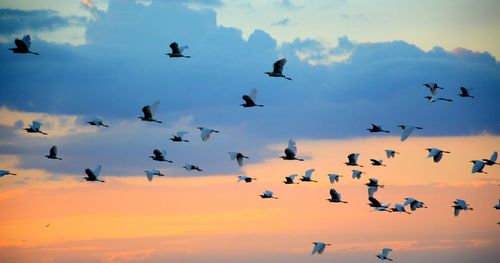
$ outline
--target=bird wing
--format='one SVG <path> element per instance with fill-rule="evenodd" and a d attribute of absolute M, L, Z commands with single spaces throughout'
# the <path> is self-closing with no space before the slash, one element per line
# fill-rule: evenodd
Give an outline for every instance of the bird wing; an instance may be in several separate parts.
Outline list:
<path fill-rule="evenodd" d="M 461 199 L 457 199 L 456 202 L 458 206 L 459 206 L 463 209 L 467 209 L 467 205 L 465 201 Z"/>
<path fill-rule="evenodd" d="M 183 45 L 185 46 L 182 46 L 179 48 L 182 54 L 182 52 L 186 49 L 190 47 L 187 45 Z"/>
<path fill-rule="evenodd" d="M 314 255 L 315 254 L 319 252 L 321 245 L 321 243 L 320 242 L 316 242 L 311 253 L 312 254 Z"/>
<path fill-rule="evenodd" d="M 410 135 L 414 129 L 414 127 L 412 126 L 404 126 L 400 139 L 401 141 L 405 141 Z"/>
<path fill-rule="evenodd" d="M 290 139 L 288 143 L 288 145 L 287 149 L 290 149 L 295 155 L 297 152 L 296 142 L 294 140 Z"/>
<path fill-rule="evenodd" d="M 211 133 L 211 130 L 206 128 L 202 128 L 201 131 L 201 137 L 203 141 L 207 141 L 210 137 Z"/>
<path fill-rule="evenodd" d="M 498 154 L 497 151 L 494 151 L 490 158 L 490 159 L 492 162 L 496 162 Z"/>
<path fill-rule="evenodd" d="M 375 192 L 377 192 L 378 188 L 378 187 L 373 186 L 369 186 L 368 189 L 368 195 L 369 197 L 373 197 Z"/>
<path fill-rule="evenodd" d="M 181 50 L 179 48 L 178 43 L 174 42 L 173 42 L 169 45 L 171 49 L 173 54 L 181 54 Z"/>
<path fill-rule="evenodd" d="M 252 88 L 251 93 L 250 91 L 249 97 L 254 101 L 252 102 L 256 102 L 257 90 L 256 88 Z"/>
<path fill-rule="evenodd" d="M 42 124 L 40 122 L 36 121 L 32 121 L 32 123 L 31 127 L 35 130 L 39 130 Z"/>
<path fill-rule="evenodd" d="M 340 194 L 333 188 L 331 188 L 329 193 L 330 193 L 331 198 L 334 200 L 340 200 Z"/>
<path fill-rule="evenodd" d="M 282 58 L 284 59 L 281 59 L 275 62 L 273 66 L 273 72 L 276 73 L 282 74 L 283 68 L 287 61 L 286 58 Z"/>
<path fill-rule="evenodd" d="M 309 169 L 305 171 L 305 173 L 304 177 L 309 178 L 307 179 L 311 179 L 312 175 L 312 173 L 316 170 L 312 168 L 313 169 Z"/>
<path fill-rule="evenodd" d="M 411 198 L 406 198 L 405 203 L 404 201 L 403 206 L 406 206 L 412 203 L 412 202 L 417 201 L 415 199 Z"/>
<path fill-rule="evenodd" d="M 322 243 L 320 243 L 320 247 L 318 251 L 318 254 L 322 254 L 324 251 L 326 247 L 326 245 Z"/>
<path fill-rule="evenodd" d="M 339 175 L 335 174 L 328 174 L 330 183 L 333 184 L 336 180 L 338 183 L 339 177 Z"/>
<path fill-rule="evenodd" d="M 160 171 L 156 169 L 152 169 L 150 170 L 153 174 L 157 175 L 160 174 Z"/>
<path fill-rule="evenodd" d="M 348 155 L 348 162 L 351 163 L 356 163 L 357 161 L 357 155 L 356 153 L 352 153 Z"/>
<path fill-rule="evenodd" d="M 476 160 L 474 160 L 474 164 L 472 169 L 472 173 L 475 173 L 479 171 L 484 168 L 485 164 L 484 162 Z"/>
<path fill-rule="evenodd" d="M 387 257 L 388 255 L 392 250 L 393 249 L 388 248 L 384 248 L 382 251 L 382 253 L 383 257 Z"/>
<path fill-rule="evenodd" d="M 358 170 L 353 170 L 352 177 L 353 178 L 357 178 L 359 179 L 362 172 Z"/>
<path fill-rule="evenodd" d="M 248 179 L 248 176 L 242 175 L 241 174 L 238 178 L 237 182 L 239 182 L 244 181 L 247 177 Z"/>
<path fill-rule="evenodd" d="M 98 124 L 102 124 L 103 123 L 103 119 L 97 116 L 91 121 L 95 124 L 98 125 Z"/>
<path fill-rule="evenodd" d="M 152 181 L 154 174 L 152 171 L 146 171 L 145 170 L 148 181 Z"/>
<path fill-rule="evenodd" d="M 23 40 L 17 39 L 15 39 L 15 44 L 17 48 L 18 49 L 23 52 L 29 51 L 28 50 L 28 48 Z"/>
<path fill-rule="evenodd" d="M 158 108 L 160 104 L 160 101 L 156 101 L 150 106 L 151 114 L 154 115 L 156 113 Z"/>
<path fill-rule="evenodd" d="M 189 132 L 186 131 L 179 131 L 175 134 L 178 134 L 176 135 L 182 139 L 183 136 Z"/>
<path fill-rule="evenodd" d="M 238 153 L 236 157 L 236 160 L 239 166 L 241 167 L 243 164 L 243 155 L 240 153 Z"/>
<path fill-rule="evenodd" d="M 460 209 L 459 209 L 455 207 L 454 210 L 454 216 L 457 217 L 460 213 Z"/>
<path fill-rule="evenodd" d="M 265 190 L 264 193 L 265 196 L 272 196 L 273 194 L 273 192 L 268 190 Z"/>
<path fill-rule="evenodd" d="M 436 148 L 431 148 L 429 151 L 427 158 L 436 156 L 438 154 L 442 151 L 441 150 Z"/>
<path fill-rule="evenodd" d="M 162 156 L 162 152 L 160 150 L 156 149 L 154 149 L 153 153 L 156 158 L 161 158 Z"/>
<path fill-rule="evenodd" d="M 97 167 L 93 170 L 95 171 L 93 171 L 96 177 L 97 178 L 100 174 L 102 167 L 102 165 L 97 165 Z"/>
<path fill-rule="evenodd" d="M 367 199 L 370 201 L 373 206 L 378 207 L 382 206 L 382 205 L 377 199 L 372 196 L 371 196 Z"/>
<path fill-rule="evenodd" d="M 245 102 L 246 104 L 251 105 L 255 104 L 255 101 L 248 95 L 243 95 L 242 98 Z"/>
<path fill-rule="evenodd" d="M 152 119 L 153 117 L 152 111 L 151 110 L 151 106 L 147 105 L 143 107 L 142 110 L 145 119 Z"/>
<path fill-rule="evenodd" d="M 53 157 L 57 156 L 57 146 L 52 146 L 50 149 L 49 155 L 51 156 L 55 156 Z"/>
<path fill-rule="evenodd" d="M 25 35 L 22 39 L 22 41 L 25 45 L 27 49 L 29 49 L 31 45 L 31 39 L 30 35 Z"/>
<path fill-rule="evenodd" d="M 435 162 L 439 162 L 442 158 L 443 154 L 444 153 L 440 151 L 438 154 L 434 155 L 433 159 L 434 161 Z"/>
<path fill-rule="evenodd" d="M 463 95 L 468 95 L 469 94 L 468 90 L 464 87 L 460 87 L 460 90 Z"/>
<path fill-rule="evenodd" d="M 229 152 L 230 158 L 231 160 L 235 160 L 237 156 L 238 152 Z"/>

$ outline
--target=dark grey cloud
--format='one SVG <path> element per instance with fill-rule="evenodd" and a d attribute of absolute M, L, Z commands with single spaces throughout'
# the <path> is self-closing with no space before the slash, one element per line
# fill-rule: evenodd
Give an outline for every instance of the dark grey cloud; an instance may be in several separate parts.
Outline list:
<path fill-rule="evenodd" d="M 61 16 L 56 12 L 52 10 L 34 10 L 4 9 L 0 9 L 0 34 L 4 35 L 21 34 L 37 31 L 52 31 L 72 25 L 80 25 L 84 24 L 88 21 L 85 17 L 71 16 Z"/>

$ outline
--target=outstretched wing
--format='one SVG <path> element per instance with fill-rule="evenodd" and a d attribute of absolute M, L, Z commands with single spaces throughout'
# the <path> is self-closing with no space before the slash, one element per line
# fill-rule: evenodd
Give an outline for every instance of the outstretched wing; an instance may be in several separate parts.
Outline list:
<path fill-rule="evenodd" d="M 414 128 L 415 127 L 409 126 L 405 126 L 403 129 L 400 139 L 401 141 L 405 141 L 410 135 L 412 132 Z"/>
<path fill-rule="evenodd" d="M 256 88 L 253 88 L 250 93 L 249 96 L 253 101 L 254 102 L 256 102 L 257 90 Z"/>
<path fill-rule="evenodd" d="M 305 173 L 304 177 L 307 177 L 305 178 L 311 179 L 312 175 L 312 173 L 316 170 L 314 169 L 309 169 L 305 171 Z"/>
<path fill-rule="evenodd" d="M 53 157 L 57 156 L 57 146 L 52 146 L 49 153 L 50 156 L 55 156 Z"/>
<path fill-rule="evenodd" d="M 383 257 L 387 257 L 388 255 L 392 250 L 393 249 L 388 248 L 384 248 L 382 251 L 382 253 Z"/>
<path fill-rule="evenodd" d="M 206 141 L 210 138 L 211 130 L 206 128 L 202 128 L 201 131 L 201 135 L 202 141 Z"/>
<path fill-rule="evenodd" d="M 173 54 L 181 54 L 181 50 L 179 48 L 178 43 L 174 42 L 173 41 L 170 45 L 170 47 L 172 51 Z"/>
<path fill-rule="evenodd" d="M 146 119 L 152 119 L 153 117 L 151 109 L 151 106 L 147 105 L 142 108 L 142 112 L 143 112 L 145 120 Z"/>
<path fill-rule="evenodd" d="M 23 40 L 17 39 L 15 39 L 15 44 L 17 48 L 18 49 L 22 52 L 27 52 L 29 48 L 28 47 Z"/>
<path fill-rule="evenodd" d="M 379 187 L 373 186 L 369 186 L 368 189 L 368 194 L 369 198 L 374 196 L 374 193 L 377 192 L 378 188 Z"/>
<path fill-rule="evenodd" d="M 40 122 L 36 121 L 32 121 L 32 126 L 31 124 L 32 129 L 37 130 L 39 130 L 42 124 Z"/>
<path fill-rule="evenodd" d="M 333 188 L 331 188 L 330 191 L 330 195 L 333 200 L 340 200 L 340 194 Z"/>
<path fill-rule="evenodd" d="M 22 39 L 22 43 L 23 41 L 27 49 L 29 49 L 31 45 L 31 39 L 30 35 L 25 35 Z"/>
<path fill-rule="evenodd" d="M 490 158 L 490 159 L 492 162 L 496 162 L 498 155 L 497 151 L 493 152 L 493 153 Z"/>
<path fill-rule="evenodd" d="M 281 59 L 275 62 L 273 66 L 273 72 L 275 73 L 282 74 L 283 68 L 287 61 L 286 58 L 282 58 L 284 59 Z"/>
<path fill-rule="evenodd" d="M 297 152 L 296 142 L 294 140 L 290 139 L 288 143 L 288 145 L 287 149 L 288 149 L 294 153 L 295 155 Z"/>
<path fill-rule="evenodd" d="M 179 131 L 176 133 L 178 137 L 182 138 L 182 137 L 189 132 L 186 131 Z"/>
<path fill-rule="evenodd" d="M 100 174 L 102 167 L 102 165 L 98 165 L 94 170 L 95 171 L 93 171 L 96 177 L 98 177 Z"/>
<path fill-rule="evenodd" d="M 160 104 L 160 101 L 155 101 L 150 107 L 150 109 L 153 116 L 157 111 L 158 108 Z"/>
<path fill-rule="evenodd" d="M 371 196 L 371 197 L 368 198 L 371 203 L 374 207 L 379 207 L 383 205 L 378 201 L 378 200 Z"/>
<path fill-rule="evenodd" d="M 154 174 L 154 172 L 150 170 L 144 172 L 146 172 L 146 174 L 148 181 L 152 181 Z"/>

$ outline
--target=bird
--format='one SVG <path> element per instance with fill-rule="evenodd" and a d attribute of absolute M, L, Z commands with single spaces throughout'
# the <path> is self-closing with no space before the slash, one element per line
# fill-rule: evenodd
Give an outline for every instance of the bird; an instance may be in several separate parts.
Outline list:
<path fill-rule="evenodd" d="M 219 131 L 204 127 L 196 127 L 201 131 L 201 135 L 202 141 L 207 141 L 210 137 L 212 133 L 219 133 Z"/>
<path fill-rule="evenodd" d="M 358 156 L 359 158 L 359 153 L 353 153 L 349 154 L 347 158 L 348 158 L 348 162 L 344 163 L 348 166 L 355 166 L 364 167 L 362 166 L 357 164 Z"/>
<path fill-rule="evenodd" d="M 280 157 L 281 158 L 284 160 L 293 160 L 304 161 L 304 159 L 298 158 L 296 157 L 297 151 L 296 143 L 294 140 L 290 139 L 288 143 L 288 147 L 284 150 L 285 155 Z"/>
<path fill-rule="evenodd" d="M 427 157 L 428 158 L 433 157 L 434 162 L 437 163 L 442 159 L 443 153 L 451 153 L 448 151 L 444 151 L 440 149 L 436 148 L 427 148 L 426 151 L 427 149 L 429 153 Z"/>
<path fill-rule="evenodd" d="M 189 132 L 185 131 L 179 131 L 174 135 L 172 135 L 172 138 L 170 138 L 171 141 L 176 142 L 189 142 L 189 140 L 187 140 L 183 139 L 183 136 Z"/>
<path fill-rule="evenodd" d="M 329 180 L 331 184 L 334 184 L 335 182 L 339 182 L 339 178 L 344 176 L 336 174 L 328 174 Z"/>
<path fill-rule="evenodd" d="M 157 176 L 164 176 L 164 174 L 162 174 L 159 170 L 155 169 L 152 169 L 144 171 L 146 174 L 147 179 L 151 182 L 152 181 L 154 176 L 156 175 Z"/>
<path fill-rule="evenodd" d="M 374 193 L 378 190 L 379 186 L 380 188 L 384 188 L 384 185 L 379 185 L 378 183 L 378 179 L 374 178 L 370 178 L 368 183 L 364 184 L 368 187 L 368 195 L 369 197 L 373 197 Z"/>
<path fill-rule="evenodd" d="M 143 116 L 139 117 L 142 121 L 154 122 L 158 123 L 162 123 L 162 121 L 156 120 L 154 117 L 154 115 L 160 103 L 160 101 L 157 101 L 150 105 L 147 105 L 142 108 Z"/>
<path fill-rule="evenodd" d="M 236 160 L 239 166 L 242 167 L 243 165 L 243 158 L 248 159 L 250 158 L 246 156 L 239 152 L 229 152 L 230 158 L 232 160 Z"/>
<path fill-rule="evenodd" d="M 422 85 L 428 88 L 429 88 L 430 92 L 431 92 L 431 96 L 429 96 L 423 97 L 429 100 L 430 102 L 434 102 L 438 100 L 440 100 L 452 102 L 452 100 L 447 98 L 439 97 L 437 97 L 437 89 L 444 89 L 435 83 L 427 83 Z"/>
<path fill-rule="evenodd" d="M 32 121 L 32 124 L 28 126 L 30 127 L 23 129 L 25 130 L 29 133 L 40 133 L 44 135 L 48 135 L 48 134 L 40 130 L 40 128 L 42 125 L 40 122 L 36 121 Z"/>
<path fill-rule="evenodd" d="M 185 46 L 179 47 L 178 43 L 174 42 L 173 42 L 168 46 L 170 47 L 172 51 L 171 52 L 173 53 L 166 53 L 170 58 L 175 57 L 175 58 L 179 57 L 190 58 L 190 56 L 186 56 L 182 54 L 183 50 L 188 48 L 188 46 Z"/>
<path fill-rule="evenodd" d="M 367 129 L 367 130 L 371 132 L 369 133 L 382 132 L 388 133 L 391 131 L 385 130 L 383 130 L 380 125 L 372 124 L 371 123 L 372 127 Z"/>
<path fill-rule="evenodd" d="M 355 179 L 360 179 L 362 174 L 365 173 L 359 170 L 352 170 L 352 178 Z"/>
<path fill-rule="evenodd" d="M 454 216 L 457 217 L 460 213 L 461 210 L 465 211 L 469 210 L 473 210 L 473 208 L 471 208 L 469 204 L 465 203 L 467 202 L 461 199 L 456 199 L 456 201 L 453 201 L 453 205 L 454 204 L 452 207 L 454 208 Z"/>
<path fill-rule="evenodd" d="M 498 154 L 497 151 L 494 151 L 491 156 L 490 159 L 482 159 L 485 163 L 486 165 L 491 166 L 496 164 L 499 165 L 500 163 L 496 163 L 497 158 Z"/>
<path fill-rule="evenodd" d="M 400 212 L 404 213 L 411 214 L 410 212 L 406 211 L 403 205 L 399 204 L 395 204 L 394 207 L 389 209 L 389 212 Z"/>
<path fill-rule="evenodd" d="M 8 48 L 14 53 L 26 54 L 28 53 L 30 54 L 39 55 L 39 53 L 33 52 L 29 50 L 31 45 L 31 39 L 30 35 L 24 35 L 22 39 L 20 39 L 16 38 L 14 42 L 15 42 L 16 48 Z"/>
<path fill-rule="evenodd" d="M 402 125 L 397 126 L 401 128 L 402 128 L 402 133 L 400 139 L 402 142 L 406 140 L 410 135 L 414 129 L 423 129 L 422 127 L 407 125 L 402 124 Z"/>
<path fill-rule="evenodd" d="M 18 175 L 7 170 L 0 170 L 0 177 L 2 177 L 6 175 L 13 175 L 15 176 Z"/>
<path fill-rule="evenodd" d="M 424 203 L 415 199 L 410 197 L 411 198 L 405 198 L 405 203 L 404 201 L 403 206 L 411 205 L 410 206 L 411 211 L 414 211 L 419 208 L 428 208 Z"/>
<path fill-rule="evenodd" d="M 482 173 L 486 174 L 488 173 L 483 171 L 483 170 L 486 164 L 485 162 L 478 160 L 473 160 L 469 162 L 472 162 L 474 164 L 471 170 L 471 173 Z"/>
<path fill-rule="evenodd" d="M 87 177 L 82 178 L 88 181 L 94 181 L 105 182 L 104 180 L 98 179 L 98 177 L 101 171 L 102 167 L 103 166 L 99 165 L 93 170 L 92 170 L 88 168 L 85 169 L 85 172 L 87 176 Z"/>
<path fill-rule="evenodd" d="M 396 154 L 398 154 L 400 153 L 390 149 L 388 149 L 386 150 L 385 151 L 387 158 L 394 158 Z"/>
<path fill-rule="evenodd" d="M 454 100 L 447 98 L 442 97 L 428 96 L 423 97 L 425 98 L 430 102 L 435 102 L 440 100 L 442 101 L 446 101 L 451 102 Z"/>
<path fill-rule="evenodd" d="M 257 89 L 253 88 L 250 93 L 249 95 L 243 95 L 242 98 L 245 102 L 246 103 L 242 104 L 240 105 L 246 108 L 249 107 L 254 107 L 256 106 L 263 107 L 263 105 L 257 104 L 256 103 Z"/>
<path fill-rule="evenodd" d="M 341 200 L 341 194 L 337 192 L 334 188 L 331 188 L 329 192 L 331 197 L 329 199 L 325 199 L 328 200 L 329 202 L 340 203 L 348 203 L 348 202 Z"/>
<path fill-rule="evenodd" d="M 297 174 L 293 174 L 285 177 L 285 181 L 282 181 L 286 184 L 299 184 L 294 181 L 297 176 L 298 176 Z"/>
<path fill-rule="evenodd" d="M 306 170 L 304 175 L 300 178 L 300 181 L 305 182 L 317 182 L 316 180 L 312 180 L 312 173 L 316 170 L 314 169 L 310 169 Z"/>
<path fill-rule="evenodd" d="M 62 160 L 62 158 L 57 157 L 57 146 L 52 146 L 49 151 L 49 155 L 45 155 L 47 158 L 52 159 Z"/>
<path fill-rule="evenodd" d="M 197 166 L 191 164 L 187 164 L 182 167 L 184 168 L 188 171 L 196 170 L 197 171 L 204 171 Z"/>
<path fill-rule="evenodd" d="M 262 198 L 267 199 L 271 198 L 274 199 L 278 199 L 278 197 L 273 196 L 273 192 L 268 190 L 266 190 L 259 196 Z"/>
<path fill-rule="evenodd" d="M 248 176 L 244 175 L 240 175 L 239 177 L 238 175 L 238 179 L 237 182 L 245 181 L 245 183 L 250 183 L 254 180 L 257 180 L 257 178 L 252 178 Z"/>
<path fill-rule="evenodd" d="M 496 209 L 500 209 L 500 200 L 499 198 L 498 203 L 493 207 Z"/>
<path fill-rule="evenodd" d="M 465 97 L 474 98 L 474 96 L 472 96 L 471 97 L 470 92 L 472 89 L 468 89 L 462 86 L 461 88 L 460 86 L 460 93 L 458 95 L 461 97 Z"/>
<path fill-rule="evenodd" d="M 271 77 L 280 77 L 285 78 L 289 80 L 293 80 L 292 79 L 282 74 L 284 65 L 285 65 L 287 61 L 286 58 L 284 58 L 277 61 L 273 64 L 273 71 L 271 72 L 266 72 L 264 73 Z"/>
<path fill-rule="evenodd" d="M 387 257 L 388 255 L 392 250 L 391 248 L 383 248 L 381 253 L 377 254 L 376 257 L 382 260 L 386 260 L 393 261 L 393 259 Z"/>
<path fill-rule="evenodd" d="M 313 242 L 314 246 L 311 253 L 312 255 L 317 254 L 319 254 L 318 255 L 323 253 L 326 247 L 332 245 L 327 243 L 321 242 Z"/>
<path fill-rule="evenodd" d="M 379 201 L 375 198 L 373 197 L 369 197 L 368 200 L 370 201 L 369 206 L 374 208 L 375 209 L 371 211 L 385 211 L 390 212 L 388 211 L 390 204 L 391 203 L 384 205 Z"/>
<path fill-rule="evenodd" d="M 48 228 L 50 225 L 50 223 L 49 223 L 46 225 L 44 226 Z"/>
<path fill-rule="evenodd" d="M 156 161 L 162 161 L 166 162 L 173 163 L 173 161 L 165 159 L 166 155 L 167 155 L 166 150 L 159 151 L 161 150 L 157 149 L 154 149 L 153 151 L 153 155 L 149 157 Z"/>
<path fill-rule="evenodd" d="M 375 166 L 387 166 L 383 164 L 383 160 L 370 159 L 372 165 Z"/>
<path fill-rule="evenodd" d="M 101 126 L 105 127 L 109 127 L 109 126 L 103 123 L 103 119 L 97 116 L 95 117 L 90 121 L 88 122 L 87 123 L 93 126 L 97 126 L 97 127 Z"/>

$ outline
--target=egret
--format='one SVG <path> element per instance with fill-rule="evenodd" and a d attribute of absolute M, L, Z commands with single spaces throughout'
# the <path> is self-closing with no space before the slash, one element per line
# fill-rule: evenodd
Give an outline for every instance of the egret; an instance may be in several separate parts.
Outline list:
<path fill-rule="evenodd" d="M 28 126 L 30 127 L 23 129 L 25 130 L 29 133 L 40 133 L 44 135 L 48 135 L 48 134 L 40 130 L 40 128 L 42 125 L 40 122 L 36 121 L 32 121 L 32 124 Z"/>
<path fill-rule="evenodd" d="M 341 200 L 341 194 L 337 192 L 334 188 L 331 188 L 329 192 L 331 197 L 332 198 L 326 199 L 330 202 L 339 203 L 348 203 L 348 202 Z"/>
<path fill-rule="evenodd" d="M 473 166 L 471 172 L 472 173 L 482 173 L 486 174 L 488 173 L 483 171 L 483 170 L 486 164 L 487 163 L 477 160 L 472 160 Z"/>
<path fill-rule="evenodd" d="M 191 164 L 187 164 L 182 167 L 184 168 L 188 171 L 196 170 L 197 171 L 204 171 L 197 166 Z"/>
<path fill-rule="evenodd" d="M 285 177 L 285 181 L 282 181 L 286 184 L 299 184 L 294 181 L 297 176 L 298 176 L 297 174 L 293 174 Z"/>
<path fill-rule="evenodd" d="M 359 157 L 359 153 L 353 153 L 349 154 L 347 158 L 348 158 L 348 162 L 344 163 L 348 166 L 355 166 L 364 167 L 362 166 L 357 164 L 357 161 Z"/>
<path fill-rule="evenodd" d="M 491 156 L 490 159 L 481 159 L 487 164 L 485 165 L 491 166 L 496 164 L 499 165 L 500 163 L 496 163 L 497 158 L 498 154 L 496 151 L 494 151 Z"/>
<path fill-rule="evenodd" d="M 155 114 L 158 107 L 160 103 L 160 101 L 157 101 L 153 103 L 154 104 L 144 106 L 142 109 L 143 115 L 145 115 L 137 118 L 139 118 L 143 121 L 153 122 L 162 123 L 162 121 L 157 120 L 154 118 L 154 114 Z"/>
<path fill-rule="evenodd" d="M 203 141 L 207 141 L 210 137 L 212 133 L 219 133 L 219 131 L 204 127 L 197 127 L 197 129 L 199 129 L 201 133 L 202 142 Z"/>
<path fill-rule="evenodd" d="M 474 96 L 472 96 L 471 97 L 470 92 L 472 89 L 468 89 L 464 87 L 460 87 L 460 93 L 458 95 L 461 97 L 465 97 L 474 98 Z"/>
<path fill-rule="evenodd" d="M 364 172 L 357 170 L 352 170 L 352 178 L 355 179 L 360 179 L 362 174 L 364 173 Z"/>
<path fill-rule="evenodd" d="M 415 199 L 410 197 L 411 198 L 405 198 L 405 203 L 404 201 L 403 206 L 411 205 L 410 206 L 411 211 L 414 211 L 418 209 L 419 208 L 428 208 L 424 203 Z"/>
<path fill-rule="evenodd" d="M 289 80 L 293 80 L 292 79 L 282 74 L 284 65 L 287 63 L 286 57 L 275 62 L 273 66 L 273 71 L 271 72 L 264 72 L 271 77 L 281 77 L 285 78 Z"/>
<path fill-rule="evenodd" d="M 297 151 L 297 149 L 296 144 L 294 140 L 290 139 L 288 143 L 288 147 L 285 150 L 285 156 L 281 156 L 280 158 L 282 158 L 284 160 L 293 160 L 304 161 L 304 159 L 298 158 L 296 157 Z"/>
<path fill-rule="evenodd" d="M 497 203 L 494 207 L 496 209 L 500 209 L 500 198 L 498 201 L 498 205 Z"/>
<path fill-rule="evenodd" d="M 318 181 L 312 180 L 312 173 L 316 170 L 314 169 L 309 169 L 307 170 L 306 170 L 304 175 L 300 178 L 300 181 L 305 182 L 316 182 Z"/>
<path fill-rule="evenodd" d="M 430 102 L 435 102 L 440 100 L 442 101 L 446 101 L 451 102 L 454 100 L 447 98 L 442 97 L 428 96 L 423 97 L 425 98 Z"/>
<path fill-rule="evenodd" d="M 396 154 L 398 154 L 400 153 L 390 149 L 388 149 L 386 150 L 385 151 L 387 158 L 394 158 Z"/>
<path fill-rule="evenodd" d="M 402 132 L 400 139 L 401 141 L 405 141 L 410 135 L 414 129 L 422 129 L 424 128 L 415 126 L 407 125 L 399 125 L 398 127 L 402 128 L 403 131 Z"/>
<path fill-rule="evenodd" d="M 339 178 L 343 176 L 342 175 L 334 174 L 328 174 L 329 180 L 331 184 L 334 184 L 335 182 L 339 182 Z"/>
<path fill-rule="evenodd" d="M 260 195 L 260 197 L 266 199 L 270 198 L 274 199 L 278 199 L 278 198 L 273 196 L 273 192 L 268 190 L 266 190 L 263 192 L 264 193 Z"/>
<path fill-rule="evenodd" d="M 57 146 L 52 146 L 49 151 L 49 155 L 45 155 L 47 158 L 52 159 L 62 160 L 62 158 L 57 157 Z"/>
<path fill-rule="evenodd" d="M 159 170 L 155 169 L 152 169 L 144 171 L 146 174 L 148 181 L 152 181 L 154 176 L 156 175 L 157 176 L 164 176 L 164 174 L 162 174 Z"/>
<path fill-rule="evenodd" d="M 383 248 L 381 253 L 377 254 L 376 257 L 382 260 L 386 260 L 393 261 L 393 259 L 388 258 L 388 254 L 393 250 L 390 248 Z"/>
<path fill-rule="evenodd" d="M 82 178 L 88 181 L 97 181 L 102 182 L 104 183 L 105 181 L 98 178 L 99 175 L 101 171 L 102 167 L 103 166 L 99 165 L 93 170 L 92 170 L 88 168 L 85 169 L 85 172 L 87 176 L 87 177 Z"/>
<path fill-rule="evenodd" d="M 390 208 L 389 212 L 395 212 L 411 214 L 411 213 L 406 211 L 403 205 L 399 204 L 395 204 L 393 208 Z"/>
<path fill-rule="evenodd" d="M 256 103 L 257 90 L 254 88 L 253 88 L 250 93 L 249 95 L 243 95 L 242 98 L 245 102 L 246 103 L 240 105 L 246 108 L 247 107 L 254 107 L 256 106 L 263 107 L 263 105 L 257 104 Z"/>
<path fill-rule="evenodd" d="M 369 206 L 374 208 L 375 209 L 371 211 L 388 211 L 390 204 L 391 203 L 384 205 L 379 201 L 373 197 L 369 197 L 368 200 L 370 201 Z"/>
<path fill-rule="evenodd" d="M 372 165 L 375 166 L 387 166 L 383 164 L 383 160 L 370 159 Z"/>
<path fill-rule="evenodd" d="M 238 176 L 238 178 L 237 183 L 243 181 L 246 183 L 250 183 L 254 180 L 257 180 L 257 178 L 252 178 L 248 176 L 244 175 L 242 175 Z"/>
<path fill-rule="evenodd" d="M 423 87 L 429 88 L 430 91 L 432 95 L 436 95 L 437 91 L 437 89 L 444 89 L 441 87 L 437 85 L 439 84 L 433 83 L 427 83 L 422 85 L 425 86 Z"/>
<path fill-rule="evenodd" d="M 101 126 L 105 127 L 109 127 L 109 126 L 103 123 L 103 119 L 99 117 L 95 116 L 97 117 L 94 117 L 91 121 L 87 122 L 89 124 L 93 126 L 97 126 L 97 127 Z"/>
<path fill-rule="evenodd" d="M 171 53 L 166 53 L 170 58 L 175 57 L 175 58 L 179 57 L 190 58 L 190 56 L 186 56 L 182 54 L 183 50 L 188 48 L 188 46 L 185 46 L 179 47 L 178 43 L 174 42 L 172 42 L 169 46 L 171 49 L 172 50 Z"/>
<path fill-rule="evenodd" d="M 454 208 L 454 216 L 457 217 L 460 213 L 461 210 L 467 211 L 468 210 L 473 210 L 473 208 L 471 208 L 469 204 L 465 203 L 467 202 L 461 199 L 456 199 L 456 201 L 453 201 L 453 205 L 454 204 L 452 207 Z"/>
<path fill-rule="evenodd" d="M 312 255 L 317 254 L 319 254 L 318 255 L 323 253 L 326 247 L 332 245 L 327 243 L 321 242 L 313 242 L 314 246 L 311 253 Z"/>
<path fill-rule="evenodd" d="M 243 158 L 248 159 L 250 158 L 246 156 L 239 152 L 229 152 L 230 158 L 232 160 L 236 160 L 239 166 L 242 167 L 243 165 Z"/>
<path fill-rule="evenodd" d="M 374 178 L 370 178 L 368 183 L 364 184 L 368 187 L 368 195 L 369 197 L 373 197 L 374 193 L 378 190 L 379 186 L 380 188 L 384 188 L 384 185 L 379 185 L 378 183 L 378 179 Z"/>
<path fill-rule="evenodd" d="M 152 156 L 148 156 L 151 158 L 156 161 L 162 161 L 166 162 L 173 163 L 173 161 L 165 159 L 166 155 L 167 155 L 166 150 L 164 150 L 160 151 L 159 149 L 154 149 L 153 154 Z"/>
<path fill-rule="evenodd" d="M 177 135 L 172 135 L 173 137 L 169 139 L 174 142 L 189 142 L 189 140 L 185 140 L 184 141 L 183 136 L 189 132 L 185 131 L 179 131 L 175 134 Z"/>
<path fill-rule="evenodd" d="M 433 157 L 434 162 L 437 163 L 442 159 L 443 153 L 451 153 L 448 151 L 444 151 L 440 149 L 436 148 L 428 148 L 426 149 L 429 153 L 427 157 L 428 158 Z"/>
<path fill-rule="evenodd" d="M 6 175 L 13 175 L 15 176 L 18 175 L 7 170 L 0 170 L 0 177 L 2 177 Z"/>
<path fill-rule="evenodd" d="M 24 54 L 28 53 L 36 55 L 39 55 L 39 53 L 29 51 L 31 44 L 31 39 L 30 35 L 26 35 L 21 39 L 16 38 L 15 41 L 16 48 L 8 48 L 14 53 L 19 53 Z"/>
<path fill-rule="evenodd" d="M 383 130 L 380 125 L 372 124 L 371 123 L 372 127 L 367 129 L 367 130 L 371 132 L 369 133 L 382 132 L 388 133 L 391 131 L 385 130 Z"/>

